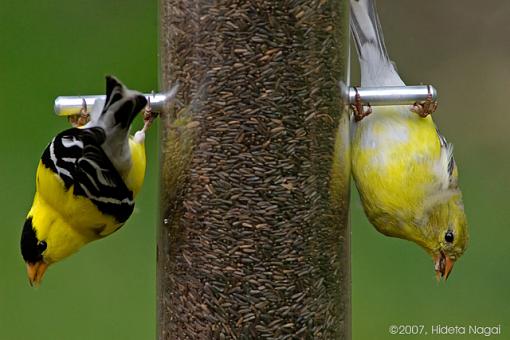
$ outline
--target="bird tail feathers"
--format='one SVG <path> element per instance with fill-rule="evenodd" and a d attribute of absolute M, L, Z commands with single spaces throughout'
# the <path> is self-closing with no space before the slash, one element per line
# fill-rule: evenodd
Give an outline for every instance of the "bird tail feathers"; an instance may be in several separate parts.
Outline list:
<path fill-rule="evenodd" d="M 399 86 L 404 85 L 397 72 L 395 66 L 389 58 L 384 41 L 383 33 L 376 9 L 375 0 L 350 0 L 351 16 L 350 26 L 357 50 L 361 68 L 361 80 L 362 86 Z"/>
<path fill-rule="evenodd" d="M 106 96 L 105 103 L 99 118 L 100 123 L 106 130 L 120 128 L 127 131 L 136 116 L 147 104 L 147 100 L 144 95 L 137 91 L 131 90 L 122 84 L 118 79 L 113 76 L 106 76 Z"/>

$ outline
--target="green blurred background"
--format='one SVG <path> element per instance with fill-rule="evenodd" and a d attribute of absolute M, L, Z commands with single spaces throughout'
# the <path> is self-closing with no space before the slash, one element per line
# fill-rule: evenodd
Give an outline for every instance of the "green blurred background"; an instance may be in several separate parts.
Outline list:
<path fill-rule="evenodd" d="M 0 240 L 0 340 L 101 339 L 155 339 L 155 230 L 157 210 L 157 131 L 153 128 L 148 139 L 148 175 L 134 213 L 127 226 L 113 236 L 85 247 L 78 254 L 50 269 L 41 288 L 30 288 L 19 250 L 20 229 L 33 196 L 35 168 L 43 148 L 56 132 L 68 127 L 67 121 L 53 116 L 53 100 L 57 95 L 99 94 L 104 91 L 104 74 L 115 74 L 129 86 L 144 91 L 157 90 L 157 3 L 153 1 L 29 1 L 20 2 L 4 0 L 0 2 L 0 102 L 2 106 L 0 205 L 3 226 Z M 408 84 L 433 84 L 440 92 L 440 105 L 435 118 L 441 130 L 454 144 L 471 232 L 471 247 L 457 265 L 447 284 L 435 282 L 432 260 L 414 244 L 382 236 L 367 222 L 354 188 L 352 198 L 353 339 L 391 339 L 405 336 L 390 336 L 388 330 L 389 325 L 424 325 L 429 332 L 432 325 L 502 325 L 501 339 L 510 339 L 510 246 L 510 210 L 508 206 L 510 162 L 507 104 L 510 90 L 510 3 L 502 1 L 380 0 L 378 5 L 389 52 Z M 482 336 L 429 336 L 428 339 L 486 338 Z"/>
<path fill-rule="evenodd" d="M 107 1 L 103 0 L 81 1 L 18 1 L 0 0 L 0 71 L 1 135 L 0 200 L 2 228 L 0 251 L 0 340 L 26 340 L 131 339 L 155 339 L 155 229 L 157 213 L 157 192 L 158 160 L 157 127 L 150 131 L 146 144 L 148 151 L 148 171 L 145 185 L 140 193 L 135 212 L 122 230 L 108 238 L 85 247 L 73 257 L 49 269 L 40 289 L 32 289 L 27 282 L 25 267 L 19 251 L 19 239 L 23 220 L 30 206 L 34 191 L 34 175 L 40 153 L 57 131 L 70 127 L 65 119 L 56 117 L 53 112 L 53 99 L 59 95 L 104 94 L 104 74 L 114 74 L 129 86 L 144 91 L 158 90 L 157 19 L 157 1 Z"/>

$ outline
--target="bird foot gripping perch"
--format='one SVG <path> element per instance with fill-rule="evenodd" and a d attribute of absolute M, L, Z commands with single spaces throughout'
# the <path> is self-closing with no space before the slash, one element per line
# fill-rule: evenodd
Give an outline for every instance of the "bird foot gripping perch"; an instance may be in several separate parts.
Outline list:
<path fill-rule="evenodd" d="M 353 111 L 355 121 L 357 122 L 361 120 L 372 112 L 371 106 L 369 102 L 367 102 L 367 109 L 365 110 L 359 93 L 357 87 L 351 87 L 353 88 L 355 92 L 354 103 L 350 104 Z"/>
<path fill-rule="evenodd" d="M 149 95 L 147 98 L 147 104 L 143 112 L 143 115 L 144 125 L 142 129 L 142 132 L 147 132 L 147 131 L 150 127 L 155 119 L 159 114 L 159 112 L 155 111 L 152 110 L 151 100 Z"/>
<path fill-rule="evenodd" d="M 70 124 L 74 127 L 80 127 L 86 125 L 90 119 L 90 115 L 88 109 L 86 100 L 82 97 L 82 106 L 80 110 L 77 114 L 73 114 L 68 116 L 68 120 Z"/>
<path fill-rule="evenodd" d="M 427 86 L 428 92 L 428 94 L 425 100 L 418 102 L 418 101 L 414 103 L 412 109 L 411 107 L 411 111 L 416 113 L 423 117 L 423 118 L 436 111 L 438 105 L 437 100 L 433 99 L 432 94 L 430 90 L 430 86 Z"/>
<path fill-rule="evenodd" d="M 354 113 L 354 118 L 357 122 L 369 115 L 372 111 L 372 106 L 412 105 L 411 111 L 416 113 L 421 117 L 425 117 L 434 112 L 437 108 L 437 91 L 432 85 L 421 85 L 419 86 L 395 86 L 373 87 L 348 87 L 346 92 L 347 101 Z M 346 86 L 341 83 L 341 88 Z"/>

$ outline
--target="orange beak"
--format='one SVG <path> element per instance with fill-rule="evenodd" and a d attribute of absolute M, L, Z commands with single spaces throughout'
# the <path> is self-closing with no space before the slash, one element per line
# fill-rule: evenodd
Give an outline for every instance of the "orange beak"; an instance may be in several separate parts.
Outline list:
<path fill-rule="evenodd" d="M 32 263 L 26 263 L 27 269 L 27 273 L 29 281 L 31 286 L 35 286 L 38 287 L 41 283 L 43 277 L 48 265 L 47 263 L 43 261 L 38 261 L 40 262 Z"/>
<path fill-rule="evenodd" d="M 456 262 L 447 256 L 442 252 L 440 252 L 439 255 L 435 256 L 434 259 L 436 275 L 437 280 L 440 281 L 442 277 L 446 281 L 448 278 L 453 268 L 454 262 Z"/>

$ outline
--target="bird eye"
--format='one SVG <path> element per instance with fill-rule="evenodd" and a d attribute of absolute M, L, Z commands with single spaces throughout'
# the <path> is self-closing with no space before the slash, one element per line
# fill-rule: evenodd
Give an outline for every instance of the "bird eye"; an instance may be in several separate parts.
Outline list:
<path fill-rule="evenodd" d="M 449 243 L 452 243 L 454 240 L 454 235 L 453 231 L 449 230 L 448 230 L 445 235 L 445 241 Z"/>
<path fill-rule="evenodd" d="M 40 251 L 41 254 L 45 249 L 46 251 L 47 245 L 48 244 L 44 241 L 40 241 L 37 246 L 39 251 Z"/>

